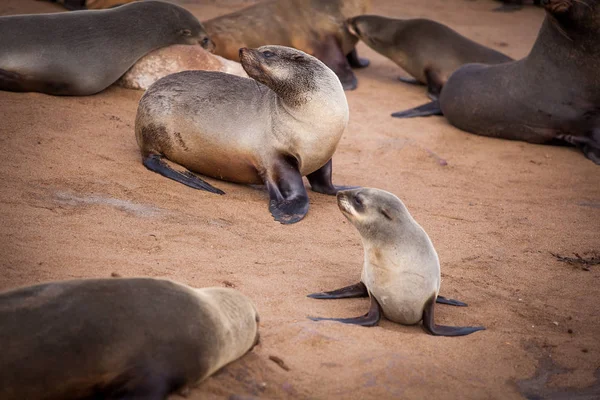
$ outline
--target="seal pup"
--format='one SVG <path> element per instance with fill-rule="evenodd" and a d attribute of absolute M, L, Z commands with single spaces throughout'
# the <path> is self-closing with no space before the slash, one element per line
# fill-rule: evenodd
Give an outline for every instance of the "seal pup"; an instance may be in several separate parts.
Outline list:
<path fill-rule="evenodd" d="M 378 324 L 382 314 L 391 321 L 405 325 L 413 325 L 422 320 L 424 329 L 432 335 L 447 336 L 461 336 L 485 329 L 484 327 L 453 327 L 434 324 L 434 307 L 436 302 L 459 306 L 466 306 L 466 304 L 456 300 L 447 299 L 438 295 L 441 281 L 439 258 L 427 234 L 413 218 L 399 198 L 386 191 L 370 188 L 360 188 L 346 191 L 340 191 L 337 196 L 339 208 L 343 214 L 357 229 L 361 235 L 364 249 L 364 260 L 361 281 L 357 284 L 333 291 L 308 295 L 308 297 L 319 299 L 331 299 L 370 296 L 371 304 L 369 312 L 363 316 L 354 318 L 322 318 L 308 317 L 314 321 L 329 320 L 364 326 L 373 326 Z"/>
<path fill-rule="evenodd" d="M 480 135 L 543 144 L 568 143 L 577 147 L 593 162 L 600 165 L 600 75 L 598 71 L 600 63 L 600 2 L 596 0 L 545 0 L 546 17 L 531 51 L 524 59 L 506 64 L 492 66 L 469 64 L 462 67 L 450 77 L 439 99 L 441 110 L 451 124 L 463 130 Z"/>
<path fill-rule="evenodd" d="M 197 289 L 168 280 L 145 278 L 108 278 L 61 281 L 20 288 L 0 293 L 0 342 L 3 346 L 0 362 L 0 398 L 5 400 L 42 399 L 48 400 L 93 399 L 164 399 L 170 393 L 181 390 L 206 378 L 227 364 L 241 357 L 258 343 L 258 315 L 250 299 L 233 289 L 216 287 Z"/>
<path fill-rule="evenodd" d="M 348 122 L 349 112 L 345 95 L 339 80 L 332 70 L 316 58 L 298 50 L 282 46 L 264 46 L 257 49 L 239 49 L 242 67 L 252 79 L 212 71 L 187 71 L 167 76 L 154 83 L 140 100 L 135 123 L 136 140 L 141 150 L 143 164 L 150 170 L 194 188 L 220 194 L 224 193 L 190 172 L 191 171 L 231 182 L 254 184 L 264 183 L 268 189 L 270 201 L 269 208 L 276 221 L 287 224 L 301 220 L 308 211 L 309 202 L 302 176 L 307 176 L 313 191 L 333 195 L 340 189 L 331 183 L 332 156 Z M 163 157 L 179 164 L 189 171 L 180 172 L 169 167 Z"/>
<path fill-rule="evenodd" d="M 179 6 L 159 1 L 136 2 L 111 9 L 42 14 L 6 16 L 0 18 L 0 90 L 23 92 L 33 91 L 56 95 L 90 95 L 101 91 L 119 79 L 138 59 L 155 49 L 173 44 L 201 45 L 209 51 L 215 47 L 201 24 L 190 12 Z"/>
<path fill-rule="evenodd" d="M 167 75 L 183 71 L 192 70 L 203 70 L 218 71 L 228 73 L 248 78 L 248 76 L 242 67 L 240 63 L 213 54 L 199 46 L 173 45 L 158 49 L 149 53 L 136 62 L 116 83 L 119 86 L 131 89 L 146 90 L 157 80 Z"/>
<path fill-rule="evenodd" d="M 514 60 L 502 53 L 475 42 L 461 35 L 449 27 L 429 19 L 396 19 L 373 15 L 360 15 L 348 20 L 348 30 L 374 50 L 388 58 L 416 79 L 398 78 L 402 81 L 410 83 L 419 83 L 427 85 L 429 98 L 436 99 L 449 76 L 462 65 L 475 62 L 489 64 L 499 64 Z"/>
<path fill-rule="evenodd" d="M 345 90 L 354 90 L 357 86 L 357 80 L 351 68 L 362 68 L 368 66 L 368 60 L 358 57 L 355 46 L 359 40 L 348 31 L 345 21 L 349 18 L 367 12 L 370 7 L 370 0 L 273 0 L 262 2 L 235 12 L 203 22 L 207 31 L 217 45 L 216 54 L 232 60 L 238 60 L 238 49 L 244 47 L 254 48 L 266 45 L 281 45 L 296 48 L 320 59 L 337 74 Z"/>

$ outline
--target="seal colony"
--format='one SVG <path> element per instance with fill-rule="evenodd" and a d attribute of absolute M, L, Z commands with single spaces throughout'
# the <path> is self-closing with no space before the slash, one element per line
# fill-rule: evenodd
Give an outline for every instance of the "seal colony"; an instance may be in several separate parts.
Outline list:
<path fill-rule="evenodd" d="M 141 1 L 106 10 L 81 11 L 47 14 L 0 16 L 0 90 L 23 92 L 40 92 L 55 95 L 89 95 L 100 92 L 115 82 L 140 58 L 153 50 L 172 44 L 202 45 L 205 49 L 211 50 L 215 47 L 198 20 L 185 8 L 159 1 Z M 16 37 L 14 32 L 21 32 Z"/>
<path fill-rule="evenodd" d="M 485 329 L 484 327 L 457 327 L 436 325 L 434 321 L 434 307 L 436 302 L 458 306 L 467 306 L 464 303 L 439 296 L 441 279 L 439 259 L 431 241 L 426 233 L 412 217 L 400 199 L 388 192 L 382 190 L 369 188 L 362 188 L 352 190 L 340 191 L 337 196 L 339 208 L 343 214 L 357 229 L 361 235 L 364 249 L 364 263 L 360 283 L 333 291 L 312 294 L 308 297 L 319 299 L 332 299 L 370 296 L 371 303 L 369 312 L 361 317 L 351 318 L 321 318 L 309 317 L 315 321 L 329 320 L 364 326 L 373 326 L 378 324 L 382 314 L 391 321 L 405 325 L 414 325 L 422 320 L 424 329 L 432 335 L 447 336 L 461 336 Z"/>
<path fill-rule="evenodd" d="M 0 343 L 4 344 L 0 361 L 0 398 L 7 400 L 40 399 L 65 400 L 89 398 L 116 399 L 163 399 L 169 394 L 201 381 L 229 363 L 241 357 L 258 343 L 258 315 L 250 300 L 235 289 L 221 288 L 196 289 L 167 280 L 146 278 L 110 278 L 52 282 L 8 291 L 0 293 Z"/>
<path fill-rule="evenodd" d="M 232 182 L 251 184 L 265 183 L 269 194 L 269 209 L 276 221 L 289 225 L 300 220 L 308 213 L 309 202 L 302 178 L 306 175 L 313 191 L 334 196 L 339 189 L 331 183 L 332 164 L 331 159 L 349 119 L 348 105 L 339 78 L 319 60 L 301 51 L 281 46 L 264 46 L 257 49 L 240 49 L 240 60 L 250 79 L 212 71 L 188 71 L 170 75 L 155 82 L 140 100 L 135 123 L 136 138 L 141 151 L 143 163 L 148 169 L 193 188 L 220 194 L 224 193 L 201 179 L 190 171 Z M 164 157 L 190 170 L 179 172 L 170 167 Z"/>

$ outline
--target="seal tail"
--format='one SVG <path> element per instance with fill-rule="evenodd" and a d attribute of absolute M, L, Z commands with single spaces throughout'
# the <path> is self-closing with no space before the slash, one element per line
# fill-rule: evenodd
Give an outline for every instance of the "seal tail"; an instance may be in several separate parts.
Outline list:
<path fill-rule="evenodd" d="M 396 112 L 390 115 L 393 117 L 400 118 L 406 118 L 421 117 L 435 115 L 443 115 L 440 105 L 438 100 L 434 100 L 430 102 L 419 106 L 414 108 L 402 111 Z"/>
<path fill-rule="evenodd" d="M 434 321 L 434 313 L 435 299 L 433 296 L 426 304 L 423 313 L 423 326 L 426 331 L 432 335 L 437 336 L 464 336 L 481 330 L 485 330 L 485 327 L 481 326 L 477 327 L 457 327 L 440 325 L 436 325 Z"/>
<path fill-rule="evenodd" d="M 190 187 L 195 189 L 202 190 L 217 194 L 226 194 L 222 190 L 218 189 L 201 179 L 196 175 L 188 171 L 180 172 L 173 169 L 165 163 L 162 156 L 155 154 L 150 154 L 143 159 L 143 163 L 146 168 L 152 171 Z"/>

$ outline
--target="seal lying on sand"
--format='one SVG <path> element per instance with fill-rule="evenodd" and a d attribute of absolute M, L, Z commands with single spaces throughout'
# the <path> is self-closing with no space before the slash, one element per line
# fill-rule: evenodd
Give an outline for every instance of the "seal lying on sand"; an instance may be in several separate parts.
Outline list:
<path fill-rule="evenodd" d="M 340 191 L 337 196 L 339 208 L 347 219 L 357 228 L 362 238 L 364 249 L 364 262 L 361 281 L 357 284 L 330 292 L 310 294 L 309 297 L 320 299 L 331 299 L 370 296 L 371 306 L 368 314 L 355 318 L 310 318 L 315 321 L 328 320 L 365 326 L 372 326 L 378 324 L 382 313 L 388 320 L 405 325 L 413 325 L 422 320 L 424 329 L 433 335 L 448 336 L 463 336 L 486 328 L 480 327 L 453 327 L 434 324 L 434 307 L 436 302 L 459 306 L 467 306 L 461 302 L 444 298 L 438 295 L 441 281 L 439 258 L 427 234 L 412 217 L 404 205 L 395 195 L 382 190 L 367 188 L 346 191 Z"/>
<path fill-rule="evenodd" d="M 258 343 L 258 315 L 250 300 L 236 290 L 225 288 L 210 288 L 196 289 L 167 280 L 146 278 L 118 279 L 109 278 L 53 282 L 13 290 L 0 293 L 0 343 L 4 344 L 0 361 L 0 399 L 6 400 L 45 399 L 49 400 L 102 399 L 164 399 L 169 394 L 205 379 L 225 365 L 241 357 Z"/>
<path fill-rule="evenodd" d="M 144 165 L 149 169 L 193 188 L 224 194 L 189 171 L 233 182 L 252 184 L 265 183 L 270 197 L 269 209 L 276 220 L 282 223 L 293 223 L 302 219 L 308 211 L 309 203 L 302 176 L 307 176 L 313 191 L 333 195 L 339 190 L 331 182 L 331 158 L 348 122 L 349 112 L 345 95 L 339 80 L 332 70 L 317 59 L 296 49 L 280 46 L 264 46 L 258 49 L 240 49 L 241 64 L 252 80 L 218 72 L 190 71 L 173 74 L 159 80 L 149 88 L 140 101 L 136 118 L 135 130 Z M 175 162 L 190 170 L 180 172 L 169 167 L 163 157 Z"/>
<path fill-rule="evenodd" d="M 320 59 L 337 74 L 345 90 L 356 89 L 357 81 L 351 67 L 358 68 L 368 66 L 368 61 L 357 56 L 355 46 L 358 39 L 347 30 L 346 23 L 348 18 L 367 12 L 370 5 L 370 0 L 272 0 L 262 2 L 235 12 L 206 21 L 204 24 L 211 38 L 216 44 L 216 54 L 238 61 L 238 50 L 243 47 L 255 48 L 265 45 L 282 45 L 296 48 Z"/>
<path fill-rule="evenodd" d="M 56 95 L 90 95 L 101 91 L 116 81 L 140 58 L 153 50 L 172 44 L 201 44 L 205 49 L 212 50 L 214 46 L 198 20 L 184 8 L 160 1 L 142 1 L 107 10 L 84 11 L 44 14 L 5 16 L 0 18 L 0 90 L 24 92 L 32 91 Z"/>

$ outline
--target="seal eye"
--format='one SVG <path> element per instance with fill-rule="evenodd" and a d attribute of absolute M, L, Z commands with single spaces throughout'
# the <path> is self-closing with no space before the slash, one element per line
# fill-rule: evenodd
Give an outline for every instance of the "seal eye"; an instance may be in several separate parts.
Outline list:
<path fill-rule="evenodd" d="M 263 52 L 262 51 L 263 56 L 267 58 L 271 58 L 271 57 L 275 56 L 275 53 L 272 52 L 268 50 L 267 50 Z"/>
<path fill-rule="evenodd" d="M 201 44 L 203 45 L 207 45 L 209 43 L 210 39 L 208 37 L 204 37 L 206 38 L 203 38 Z"/>
<path fill-rule="evenodd" d="M 192 34 L 191 30 L 187 29 L 184 29 L 180 31 L 180 34 L 183 36 L 191 36 Z"/>
<path fill-rule="evenodd" d="M 363 205 L 363 201 L 357 196 L 355 196 L 354 199 L 355 204 L 359 206 L 362 206 Z"/>

